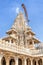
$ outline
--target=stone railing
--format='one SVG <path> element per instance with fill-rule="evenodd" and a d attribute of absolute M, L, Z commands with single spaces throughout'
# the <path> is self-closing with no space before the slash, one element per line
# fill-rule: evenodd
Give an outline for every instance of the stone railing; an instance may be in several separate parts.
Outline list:
<path fill-rule="evenodd" d="M 31 54 L 29 49 L 16 45 L 14 44 L 16 43 L 9 43 L 4 41 L 0 41 L 0 49 L 12 52 L 21 54 L 30 55 Z"/>
<path fill-rule="evenodd" d="M 30 49 L 31 55 L 41 55 L 42 54 L 43 56 L 43 49 L 32 49 L 31 51 Z"/>
<path fill-rule="evenodd" d="M 39 54 L 40 52 L 40 50 L 38 49 L 34 49 L 30 50 L 30 51 L 32 55 Z"/>
<path fill-rule="evenodd" d="M 43 53 L 41 53 L 41 50 L 42 49 L 31 49 L 25 48 L 22 46 L 15 45 L 15 43 L 9 43 L 4 41 L 0 41 L 0 49 L 7 51 L 8 51 L 21 54 L 28 55 L 32 56 L 30 55 L 36 55 L 41 54 L 39 53 L 43 54 Z"/>

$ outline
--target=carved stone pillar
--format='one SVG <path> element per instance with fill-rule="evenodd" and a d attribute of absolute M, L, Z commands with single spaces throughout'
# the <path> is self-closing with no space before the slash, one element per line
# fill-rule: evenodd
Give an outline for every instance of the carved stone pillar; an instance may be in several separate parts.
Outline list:
<path fill-rule="evenodd" d="M 24 61 L 24 65 L 27 65 L 26 58 Z"/>
<path fill-rule="evenodd" d="M 31 64 L 32 65 L 33 65 L 33 58 L 30 58 Z"/>
<path fill-rule="evenodd" d="M 2 65 L 2 57 L 4 56 L 0 54 L 0 65 Z"/>
<path fill-rule="evenodd" d="M 31 60 L 31 65 L 33 65 L 33 60 Z"/>
<path fill-rule="evenodd" d="M 42 58 L 42 65 L 43 65 L 43 56 Z"/>
<path fill-rule="evenodd" d="M 33 50 L 35 48 L 34 45 L 34 40 L 32 40 Z"/>
<path fill-rule="evenodd" d="M 6 63 L 6 65 L 9 65 L 10 62 L 7 58 Z"/>
<path fill-rule="evenodd" d="M 38 60 L 36 58 L 36 65 L 38 65 Z"/>
<path fill-rule="evenodd" d="M 22 63 L 22 65 L 27 65 L 27 63 L 26 58 L 23 58 Z"/>
<path fill-rule="evenodd" d="M 0 65 L 2 65 L 1 62 L 1 57 L 0 60 Z"/>
<path fill-rule="evenodd" d="M 10 58 L 8 57 L 6 57 L 6 65 L 9 65 L 10 63 Z"/>
<path fill-rule="evenodd" d="M 11 38 L 9 41 L 10 45 L 11 43 Z"/>
<path fill-rule="evenodd" d="M 18 65 L 18 57 L 16 57 L 15 60 L 15 65 Z"/>
<path fill-rule="evenodd" d="M 25 38 L 25 47 L 28 48 L 27 38 L 26 40 Z"/>

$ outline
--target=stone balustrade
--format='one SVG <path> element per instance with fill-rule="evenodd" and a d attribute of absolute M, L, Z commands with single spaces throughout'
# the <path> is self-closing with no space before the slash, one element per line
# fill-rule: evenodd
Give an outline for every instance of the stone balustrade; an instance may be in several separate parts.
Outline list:
<path fill-rule="evenodd" d="M 9 43 L 4 41 L 0 41 L 0 49 L 4 50 L 8 51 L 6 50 L 13 52 L 21 54 L 30 55 L 31 56 L 32 55 L 36 55 L 40 54 L 41 50 L 37 49 L 29 49 L 22 46 L 15 45 L 15 43 Z"/>
<path fill-rule="evenodd" d="M 17 53 L 28 55 L 32 53 L 28 52 L 31 51 L 29 49 L 16 45 L 14 44 L 16 43 L 9 43 L 4 41 L 0 41 L 0 49 L 5 50 L 6 50 Z"/>

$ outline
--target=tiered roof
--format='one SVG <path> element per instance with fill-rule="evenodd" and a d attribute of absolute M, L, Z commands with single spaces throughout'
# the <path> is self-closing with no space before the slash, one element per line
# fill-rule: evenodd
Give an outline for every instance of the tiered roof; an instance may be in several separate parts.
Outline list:
<path fill-rule="evenodd" d="M 17 35 L 19 33 L 23 33 L 24 32 L 26 34 L 30 35 L 30 37 L 28 37 L 28 41 L 29 39 L 29 38 L 34 40 L 34 43 L 40 43 L 40 41 L 36 38 L 35 37 L 35 33 L 31 31 L 33 30 L 30 28 L 31 27 L 27 25 L 27 22 L 23 14 L 23 13 L 20 12 L 17 16 L 15 20 L 13 25 L 12 25 L 11 29 L 6 32 L 8 35 L 7 37 L 3 38 L 5 40 L 10 38 L 15 39 L 15 37 L 11 35 L 13 35 L 13 34 Z"/>

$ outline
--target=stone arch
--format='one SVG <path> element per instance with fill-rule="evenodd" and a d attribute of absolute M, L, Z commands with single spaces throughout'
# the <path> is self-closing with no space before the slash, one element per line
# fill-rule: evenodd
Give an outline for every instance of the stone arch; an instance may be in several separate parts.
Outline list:
<path fill-rule="evenodd" d="M 18 61 L 18 65 L 22 65 L 22 59 L 19 58 Z"/>
<path fill-rule="evenodd" d="M 5 57 L 2 57 L 1 63 L 2 65 L 6 65 L 6 61 Z"/>
<path fill-rule="evenodd" d="M 27 65 L 31 65 L 31 62 L 29 58 L 25 61 L 27 61 Z"/>
<path fill-rule="evenodd" d="M 42 65 L 42 59 L 39 59 L 38 61 L 38 65 Z"/>
<path fill-rule="evenodd" d="M 11 58 L 9 62 L 9 65 L 15 65 L 15 61 L 14 58 Z"/>
<path fill-rule="evenodd" d="M 37 60 L 33 59 L 33 65 L 36 65 L 36 61 Z"/>

